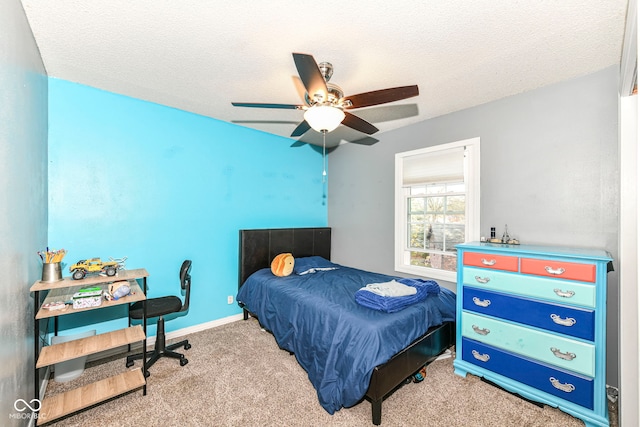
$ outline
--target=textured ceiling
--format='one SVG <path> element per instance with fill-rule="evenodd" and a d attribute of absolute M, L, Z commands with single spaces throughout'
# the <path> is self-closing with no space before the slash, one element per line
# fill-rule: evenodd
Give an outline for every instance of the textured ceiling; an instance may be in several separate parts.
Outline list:
<path fill-rule="evenodd" d="M 302 118 L 302 111 L 231 107 L 231 101 L 300 104 L 302 91 L 291 52 L 311 53 L 318 62 L 327 61 L 335 66 L 332 81 L 348 95 L 391 87 L 418 84 L 421 93 L 418 97 L 374 107 L 350 111 L 374 124 L 382 132 L 600 70 L 620 62 L 627 0 L 431 0 L 304 1 L 198 0 L 120 0 L 98 1 L 74 0 L 21 0 L 49 76 L 75 82 L 288 137 Z M 342 140 L 354 141 L 367 136 L 342 126 L 328 136 L 332 145 Z M 317 143 L 320 135 L 310 130 L 300 140 Z"/>

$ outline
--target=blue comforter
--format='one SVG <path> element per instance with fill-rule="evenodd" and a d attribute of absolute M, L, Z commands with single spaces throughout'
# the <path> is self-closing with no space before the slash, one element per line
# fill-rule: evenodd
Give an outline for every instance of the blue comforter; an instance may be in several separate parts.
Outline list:
<path fill-rule="evenodd" d="M 444 287 L 438 293 L 429 295 L 424 301 L 411 305 L 400 311 L 392 313 L 381 312 L 362 306 L 355 301 L 355 293 L 362 287 L 370 283 L 379 283 L 399 278 L 341 266 L 335 270 L 316 272 L 312 274 L 275 277 L 267 267 L 250 276 L 240 289 L 236 299 L 251 312 L 257 315 L 263 327 L 271 331 L 280 347 L 294 353 L 316 390 L 321 406 L 331 414 L 343 407 L 353 406 L 361 400 L 367 391 L 374 367 L 384 363 L 426 332 L 429 327 L 455 320 L 455 294 Z"/>

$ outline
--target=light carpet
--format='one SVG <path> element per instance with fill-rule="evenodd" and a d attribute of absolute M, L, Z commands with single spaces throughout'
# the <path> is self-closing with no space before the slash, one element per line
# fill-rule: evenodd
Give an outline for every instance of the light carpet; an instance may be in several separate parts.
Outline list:
<path fill-rule="evenodd" d="M 365 401 L 330 415 L 319 405 L 316 393 L 302 368 L 288 352 L 279 349 L 272 335 L 262 330 L 255 319 L 251 318 L 188 335 L 192 348 L 183 352 L 190 362 L 182 368 L 176 359 L 163 358 L 150 368 L 146 396 L 139 390 L 49 424 L 53 426 L 136 426 L 365 426 L 372 426 L 370 402 Z M 453 374 L 452 357 L 434 362 L 428 367 L 424 382 L 407 384 L 399 389 L 382 403 L 382 427 L 419 426 L 442 427 L 463 426 L 512 427 L 517 426 L 562 427 L 583 426 L 583 422 L 550 406 L 540 407 L 487 383 L 472 375 L 463 378 Z M 109 358 L 105 363 L 91 362 L 80 378 L 68 383 L 49 382 L 47 396 L 125 371 L 125 356 Z M 617 427 L 616 407 L 611 406 L 611 426 Z"/>

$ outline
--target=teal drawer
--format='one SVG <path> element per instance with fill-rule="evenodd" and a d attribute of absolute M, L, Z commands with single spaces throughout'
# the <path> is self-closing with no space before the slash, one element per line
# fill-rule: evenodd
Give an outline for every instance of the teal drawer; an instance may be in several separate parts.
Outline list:
<path fill-rule="evenodd" d="M 533 297 L 564 304 L 595 308 L 596 294 L 596 289 L 595 285 L 557 279 L 505 273 L 481 268 L 463 267 L 463 283 L 470 286 Z"/>
<path fill-rule="evenodd" d="M 508 322 L 463 311 L 461 330 L 462 336 L 469 338 L 518 354 L 575 372 L 594 377 L 595 373 L 595 346 L 590 344 L 553 334 L 521 326 Z"/>

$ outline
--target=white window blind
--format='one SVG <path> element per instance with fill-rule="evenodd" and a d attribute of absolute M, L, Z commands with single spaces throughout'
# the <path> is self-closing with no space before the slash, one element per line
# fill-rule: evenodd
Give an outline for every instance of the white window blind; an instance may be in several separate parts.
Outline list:
<path fill-rule="evenodd" d="M 464 147 L 456 147 L 450 149 L 439 151 L 429 152 L 404 158 L 403 163 L 402 186 L 409 186 L 419 184 L 450 182 L 464 182 Z"/>

